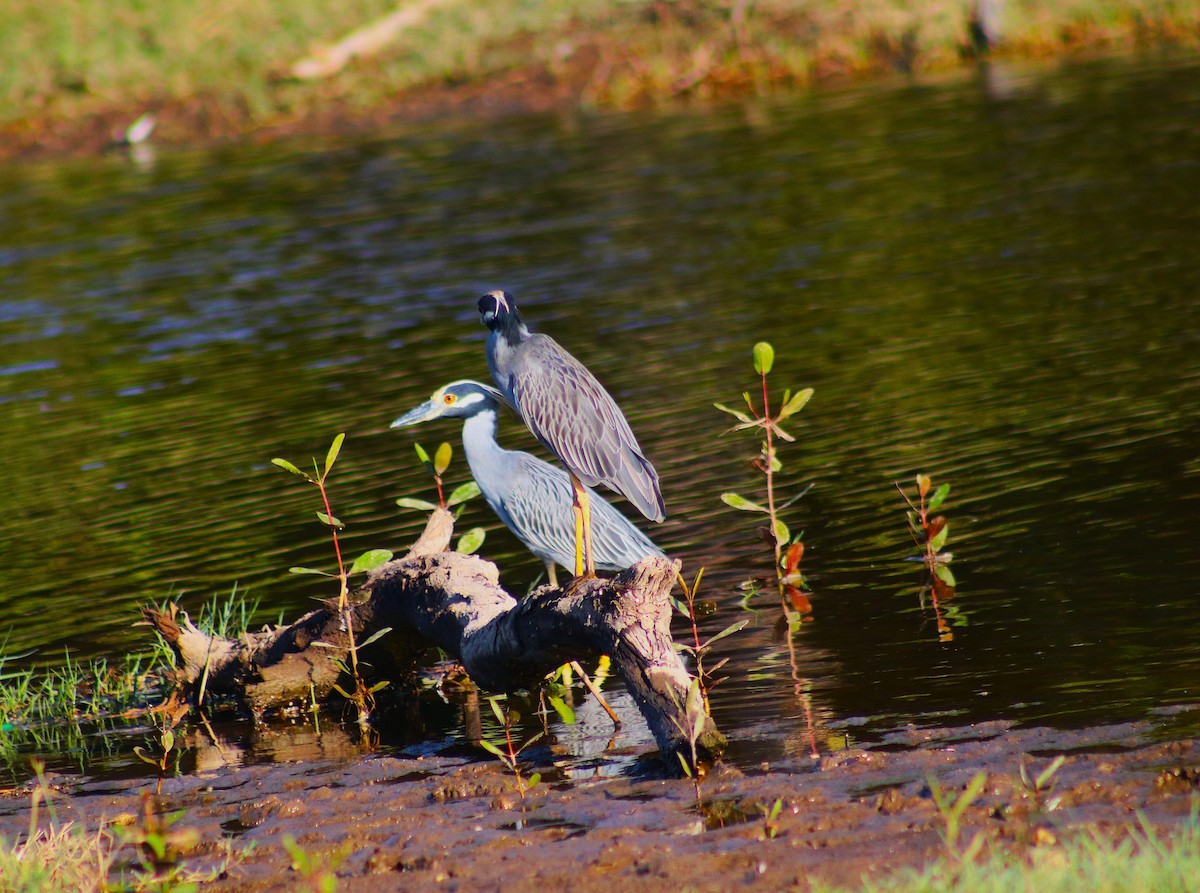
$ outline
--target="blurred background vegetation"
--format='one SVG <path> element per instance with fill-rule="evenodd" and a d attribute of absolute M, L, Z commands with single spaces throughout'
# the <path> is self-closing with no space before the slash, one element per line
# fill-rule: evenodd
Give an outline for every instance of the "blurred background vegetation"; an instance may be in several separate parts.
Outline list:
<path fill-rule="evenodd" d="M 176 141 L 360 119 L 401 110 L 432 112 L 474 101 L 479 108 L 545 107 L 549 104 L 622 107 L 773 91 L 823 81 L 889 73 L 926 73 L 954 67 L 985 52 L 1011 57 L 1200 45 L 1200 4 L 1183 0 L 736 0 L 310 0 L 76 0 L 72 3 L 6 0 L 0 22 L 0 151 L 94 147 L 112 139 L 146 110 L 158 115 L 160 138 Z M 355 55 L 351 48 L 359 37 L 371 44 Z M 339 62 L 327 54 L 347 51 Z"/>

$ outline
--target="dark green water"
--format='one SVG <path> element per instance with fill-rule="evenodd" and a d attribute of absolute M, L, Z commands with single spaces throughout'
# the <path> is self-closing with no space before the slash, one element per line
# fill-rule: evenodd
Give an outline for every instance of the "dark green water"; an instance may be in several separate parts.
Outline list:
<path fill-rule="evenodd" d="M 117 655 L 144 647 L 146 631 L 131 628 L 138 603 L 183 595 L 188 609 L 237 585 L 263 601 L 262 619 L 306 611 L 320 584 L 285 569 L 333 562 L 312 493 L 268 461 L 321 456 L 337 431 L 349 434 L 332 486 L 351 552 L 410 544 L 422 519 L 393 505 L 396 496 L 430 494 L 413 458 L 411 433 L 387 431 L 387 422 L 450 379 L 487 376 L 474 297 L 493 286 L 513 291 L 532 326 L 556 336 L 611 388 L 661 475 L 670 519 L 651 534 L 692 572 L 706 566 L 705 594 L 721 603 L 712 631 L 739 618 L 737 583 L 770 567 L 747 517 L 718 502 L 728 488 L 754 496 L 753 441 L 722 435 L 727 421 L 710 406 L 753 386 L 748 348 L 761 338 L 777 347 L 776 385 L 816 388 L 784 452 L 783 493 L 813 486 L 786 518 L 805 532 L 815 618 L 796 635 L 800 681 L 823 741 L 876 736 L 898 726 L 991 719 L 1076 724 L 1137 717 L 1200 700 L 1200 72 L 1193 64 L 1103 64 L 944 85 L 879 88 L 691 113 L 527 120 L 402 130 L 370 141 L 165 153 L 142 167 L 119 155 L 0 170 L 0 624 L 9 654 L 37 647 L 39 657 Z M 804 710 L 766 599 L 757 625 L 724 642 L 730 677 L 714 697 L 718 721 L 753 753 L 806 746 Z M 958 590 L 953 640 L 943 642 L 916 592 L 921 578 L 894 485 L 920 470 L 954 486 L 947 507 Z M 484 550 L 520 590 L 539 568 L 479 502 L 462 521 L 490 528 Z M 450 423 L 418 434 L 427 447 L 459 435 Z M 500 432 L 507 445 L 532 445 L 510 418 Z"/>

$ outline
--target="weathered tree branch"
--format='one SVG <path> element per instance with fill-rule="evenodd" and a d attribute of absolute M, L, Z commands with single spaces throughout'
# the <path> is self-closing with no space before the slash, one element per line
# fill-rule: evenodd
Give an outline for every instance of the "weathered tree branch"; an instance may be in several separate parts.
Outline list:
<path fill-rule="evenodd" d="M 589 580 L 563 590 L 546 587 L 519 601 L 500 588 L 496 566 L 480 558 L 446 551 L 454 525 L 448 512 L 437 510 L 411 552 L 378 568 L 353 594 L 350 612 L 357 642 L 386 627 L 393 629 L 359 655 L 381 679 L 411 663 L 429 642 L 457 657 L 473 680 L 485 690 L 502 691 L 534 687 L 562 663 L 607 654 L 645 718 L 664 758 L 679 752 L 691 756 L 685 703 L 692 680 L 672 646 L 670 593 L 679 564 L 660 558 L 648 558 L 613 578 Z M 182 679 L 192 684 L 206 674 L 206 690 L 238 696 L 258 713 L 297 701 L 329 698 L 341 672 L 335 661 L 348 655 L 349 639 L 336 606 L 330 603 L 287 626 L 246 636 L 237 641 L 209 638 L 185 619 L 182 624 L 149 608 L 145 615 L 174 649 Z M 707 717 L 696 745 L 701 758 L 722 752 L 726 740 Z"/>
<path fill-rule="evenodd" d="M 291 66 L 290 72 L 293 77 L 303 80 L 318 79 L 336 74 L 354 58 L 373 55 L 394 41 L 405 30 L 421 24 L 435 8 L 449 4 L 450 0 L 412 0 L 407 4 L 383 17 L 351 32 L 332 46 L 321 48 Z"/>

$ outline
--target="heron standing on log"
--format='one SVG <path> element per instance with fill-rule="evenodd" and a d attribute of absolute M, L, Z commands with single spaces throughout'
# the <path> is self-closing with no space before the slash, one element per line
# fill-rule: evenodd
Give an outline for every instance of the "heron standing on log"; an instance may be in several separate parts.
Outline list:
<path fill-rule="evenodd" d="M 477 301 L 483 324 L 491 331 L 486 344 L 487 363 L 497 387 L 539 441 L 559 459 L 571 476 L 575 530 L 575 576 L 587 578 L 596 576 L 593 553 L 589 488 L 602 484 L 626 497 L 647 518 L 660 523 L 666 515 L 656 471 L 644 455 L 615 401 L 584 366 L 549 336 L 531 333 L 521 320 L 512 297 L 502 290 L 492 290 Z"/>
<path fill-rule="evenodd" d="M 572 486 L 568 473 L 530 454 L 501 448 L 495 437 L 499 407 L 504 398 L 495 388 L 470 380 L 460 380 L 437 389 L 428 400 L 390 423 L 392 428 L 405 427 L 440 418 L 461 418 L 463 447 L 470 470 L 486 501 L 515 536 L 546 564 L 550 584 L 557 588 L 555 564 L 570 568 L 575 547 L 571 530 Z M 620 571 L 633 565 L 648 555 L 663 557 L 663 551 L 598 494 L 592 494 L 595 565 L 604 570 Z"/>

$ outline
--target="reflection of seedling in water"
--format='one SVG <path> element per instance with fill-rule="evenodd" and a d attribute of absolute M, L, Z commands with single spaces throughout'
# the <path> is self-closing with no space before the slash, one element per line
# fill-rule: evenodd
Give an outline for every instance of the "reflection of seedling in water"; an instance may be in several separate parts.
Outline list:
<path fill-rule="evenodd" d="M 957 797 L 951 792 L 944 789 L 932 775 L 926 779 L 943 824 L 943 828 L 938 830 L 949 855 L 960 864 L 968 862 L 978 854 L 985 842 L 982 832 L 976 834 L 966 846 L 960 848 L 959 839 L 961 832 L 961 819 L 966 810 L 982 792 L 988 781 L 987 773 L 981 770 L 974 775 L 965 788 Z"/>
<path fill-rule="evenodd" d="M 506 710 L 498 703 L 507 697 L 503 695 L 496 695 L 487 699 L 496 718 L 503 725 L 505 744 L 503 748 L 485 739 L 480 740 L 481 746 L 498 758 L 514 775 L 519 796 L 524 800 L 526 793 L 537 785 L 541 779 L 540 773 L 533 773 L 527 778 L 523 778 L 518 760 L 519 755 L 527 748 L 542 738 L 545 733 L 541 731 L 517 747 L 512 736 L 512 725 L 520 720 L 520 715 L 513 707 Z"/>
<path fill-rule="evenodd" d="M 418 457 L 426 471 L 434 478 L 438 499 L 437 505 L 418 498 L 402 497 L 396 500 L 396 504 L 400 507 L 430 512 L 439 507 L 445 509 L 461 506 L 455 516 L 461 513 L 467 501 L 480 494 L 480 489 L 474 481 L 469 481 L 454 489 L 448 497 L 444 497 L 443 476 L 449 466 L 452 456 L 452 449 L 449 443 L 443 442 L 437 447 L 433 460 L 419 443 L 414 445 Z M 484 528 L 476 527 L 463 534 L 456 545 L 456 551 L 462 554 L 473 554 L 482 544 L 485 537 Z"/>
<path fill-rule="evenodd" d="M 341 448 L 345 435 L 340 433 L 334 440 L 327 454 L 323 470 L 317 468 L 317 462 L 313 460 L 314 475 L 308 474 L 286 460 L 279 458 L 272 459 L 272 463 L 318 487 L 325 511 L 316 513 L 319 521 L 330 530 L 337 563 L 337 574 L 332 574 L 307 567 L 292 567 L 291 573 L 310 574 L 336 578 L 339 583 L 338 609 L 343 627 L 346 631 L 349 643 L 349 663 L 341 662 L 341 667 L 353 681 L 352 692 L 339 691 L 353 703 L 357 711 L 359 726 L 366 730 L 374 704 L 374 695 L 386 682 L 369 689 L 361 675 L 358 657 L 358 649 L 369 643 L 355 644 L 352 610 L 349 601 L 349 577 L 353 574 L 373 570 L 392 558 L 392 552 L 383 549 L 370 550 L 362 555 L 347 569 L 343 559 L 338 532 L 344 525 L 332 512 L 326 481 Z M 372 636 L 371 642 L 386 630 Z"/>
<path fill-rule="evenodd" d="M 698 604 L 696 597 L 704 571 L 701 567 L 690 588 L 681 574 L 677 576 L 677 581 L 684 594 L 684 601 L 672 599 L 675 608 L 690 620 L 694 645 L 675 643 L 674 647 L 679 651 L 692 655 L 696 669 L 695 678 L 699 684 L 705 712 L 710 713 L 709 691 L 725 679 L 710 678 L 729 660 L 728 656 L 706 671 L 703 661 L 708 651 L 715 642 L 742 629 L 749 623 L 749 618 L 737 621 L 701 644 L 697 623 Z"/>
<path fill-rule="evenodd" d="M 713 404 L 720 410 L 735 417 L 739 422 L 732 430 L 761 430 L 763 438 L 759 454 L 753 463 L 765 476 L 766 505 L 759 504 L 734 493 L 723 493 L 721 499 L 735 509 L 766 514 L 769 524 L 763 534 L 773 547 L 775 575 L 778 593 L 785 615 L 797 614 L 803 617 L 810 615 L 812 610 L 804 577 L 798 569 L 803 553 L 802 534 L 794 537 L 778 514 L 804 495 L 803 491 L 781 505 L 776 504 L 774 475 L 783 467 L 776 450 L 776 437 L 792 443 L 796 439 L 779 424 L 799 412 L 811 398 L 814 390 L 807 388 L 792 394 L 790 390 L 785 391 L 776 413 L 772 416 L 767 377 L 773 365 L 774 351 L 768 342 L 758 342 L 753 349 L 753 365 L 761 380 L 762 406 L 760 411 L 748 391 L 743 394 L 749 413 L 720 404 Z"/>
<path fill-rule="evenodd" d="M 947 642 L 953 638 L 952 625 L 964 626 L 967 620 L 952 607 L 947 607 L 943 615 L 942 604 L 955 595 L 956 580 L 949 566 L 953 557 L 952 553 L 943 551 L 948 539 L 949 525 L 945 516 L 933 514 L 942 506 L 950 492 L 950 483 L 943 483 L 930 494 L 933 479 L 928 475 L 919 473 L 916 477 L 917 504 L 912 501 L 898 482 L 896 486 L 910 509 L 907 514 L 910 535 L 922 553 L 921 558 L 930 575 L 928 588 L 921 589 L 922 606 L 926 590 L 930 592 L 940 639 Z"/>

